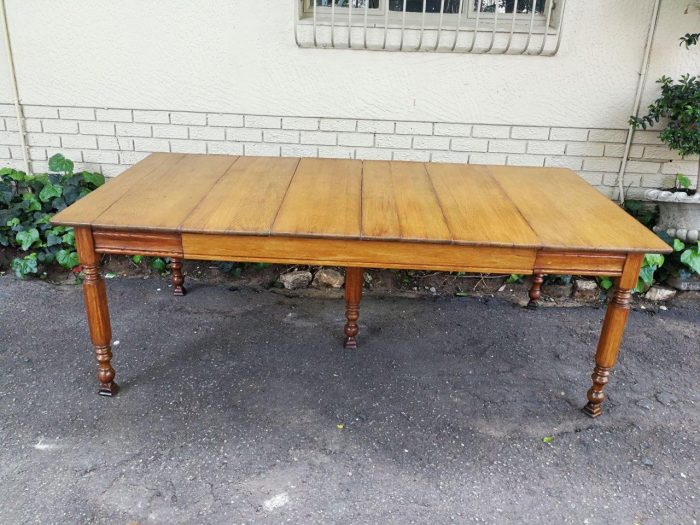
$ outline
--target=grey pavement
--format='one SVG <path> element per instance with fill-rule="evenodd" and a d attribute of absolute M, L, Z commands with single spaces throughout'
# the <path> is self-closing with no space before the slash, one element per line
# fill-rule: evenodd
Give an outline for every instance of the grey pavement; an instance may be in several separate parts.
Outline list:
<path fill-rule="evenodd" d="M 594 421 L 582 414 L 603 310 L 595 307 L 525 309 L 504 301 L 469 298 L 407 298 L 372 296 L 363 300 L 359 351 L 342 350 L 343 300 L 300 297 L 195 282 L 186 298 L 173 298 L 161 279 L 115 279 L 107 282 L 115 338 L 114 361 L 121 392 L 113 399 L 96 396 L 95 364 L 87 335 L 80 288 L 0 277 L 0 523 L 480 523 L 696 523 L 700 516 L 700 305 L 683 301 L 664 310 L 633 310 L 603 416 Z"/>

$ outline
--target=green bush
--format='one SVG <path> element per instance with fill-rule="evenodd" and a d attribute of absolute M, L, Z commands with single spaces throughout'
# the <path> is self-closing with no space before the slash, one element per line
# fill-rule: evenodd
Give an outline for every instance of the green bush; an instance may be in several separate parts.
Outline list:
<path fill-rule="evenodd" d="M 105 180 L 102 174 L 85 171 L 74 173 L 74 163 L 59 153 L 49 159 L 49 173 L 32 175 L 10 168 L 0 169 L 0 246 L 16 248 L 20 253 L 12 262 L 12 268 L 18 277 L 23 278 L 31 274 L 38 274 L 42 267 L 55 262 L 67 269 L 72 269 L 79 265 L 73 229 L 69 227 L 51 225 L 50 221 L 53 215 L 103 184 Z"/>

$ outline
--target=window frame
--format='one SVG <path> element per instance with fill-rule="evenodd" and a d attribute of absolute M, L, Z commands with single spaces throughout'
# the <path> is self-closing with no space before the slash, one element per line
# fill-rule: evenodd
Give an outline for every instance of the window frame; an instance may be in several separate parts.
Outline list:
<path fill-rule="evenodd" d="M 394 11 L 388 8 L 390 0 L 378 0 L 378 8 L 353 7 L 352 9 L 342 6 L 316 6 L 316 23 L 327 26 L 333 18 L 336 24 L 348 24 L 348 17 L 352 16 L 352 25 L 362 25 L 365 15 L 371 27 L 382 27 L 386 20 L 392 26 L 404 25 L 408 29 L 419 29 L 423 24 L 426 30 L 431 30 L 437 27 L 440 17 L 442 17 L 444 27 L 453 27 L 458 25 L 460 14 L 456 13 L 406 12 L 404 17 L 403 11 Z M 468 29 L 474 26 L 477 20 L 483 30 L 492 29 L 495 21 L 497 32 L 509 32 L 513 21 L 513 13 L 495 13 L 481 11 L 478 15 L 471 0 L 463 0 L 461 27 Z M 535 14 L 533 22 L 533 32 L 540 34 L 544 32 L 548 12 L 552 6 L 548 30 L 557 29 L 559 20 L 557 0 L 545 0 L 544 12 Z M 529 30 L 532 13 L 515 13 L 515 33 Z M 315 0 L 296 0 L 302 4 L 299 14 L 302 22 L 313 18 Z"/>

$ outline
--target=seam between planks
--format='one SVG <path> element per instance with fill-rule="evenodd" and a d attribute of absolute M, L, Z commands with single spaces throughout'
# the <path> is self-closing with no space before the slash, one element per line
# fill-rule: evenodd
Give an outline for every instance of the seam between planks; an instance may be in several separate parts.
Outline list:
<path fill-rule="evenodd" d="M 241 156 L 236 156 L 232 163 L 225 168 L 221 174 L 212 184 L 209 189 L 200 199 L 176 227 L 175 231 L 182 234 L 182 226 L 196 209 L 201 205 L 204 200 L 210 193 L 213 189 L 219 182 L 233 167 L 236 163 L 240 160 Z"/>
<path fill-rule="evenodd" d="M 506 199 L 512 204 L 514 208 L 520 216 L 530 229 L 534 236 L 538 240 L 539 245 L 535 247 L 539 250 L 545 249 L 546 248 L 539 234 L 525 216 L 517 205 L 513 200 L 505 189 L 491 171 L 489 167 L 485 165 L 487 175 L 490 177 L 501 191 Z"/>
<path fill-rule="evenodd" d="M 449 244 L 456 244 L 455 240 L 455 236 L 450 226 L 446 216 L 443 208 L 443 204 L 440 199 L 429 171 L 427 168 L 426 163 L 420 163 L 428 179 L 430 186 L 439 208 L 445 225 L 450 235 L 450 240 Z"/>
<path fill-rule="evenodd" d="M 100 217 L 101 217 L 118 202 L 133 190 L 133 186 L 127 189 L 127 190 L 104 209 L 103 209 L 101 213 L 92 219 L 89 224 L 92 227 L 94 227 L 94 223 L 96 223 Z M 144 176 L 148 176 L 158 169 L 162 167 L 162 164 L 159 165 L 144 173 Z M 179 157 L 173 165 L 173 166 L 177 165 L 185 159 L 186 155 L 184 154 L 180 154 Z M 165 160 L 162 162 L 165 163 Z"/>
<path fill-rule="evenodd" d="M 273 219 L 266 233 L 266 236 L 272 236 L 272 231 L 277 220 L 280 212 L 285 202 L 290 188 L 299 170 L 300 165 L 303 158 L 299 158 L 295 167 L 293 174 L 290 178 L 289 182 Z"/>

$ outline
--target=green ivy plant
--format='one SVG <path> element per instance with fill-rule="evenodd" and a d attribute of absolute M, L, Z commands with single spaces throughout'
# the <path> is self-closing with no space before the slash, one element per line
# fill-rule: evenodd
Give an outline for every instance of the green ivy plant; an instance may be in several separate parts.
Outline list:
<path fill-rule="evenodd" d="M 103 174 L 86 171 L 74 173 L 74 163 L 59 153 L 49 159 L 49 173 L 32 175 L 10 168 L 0 168 L 0 246 L 14 248 L 19 252 L 12 262 L 12 268 L 20 278 L 39 273 L 42 267 L 55 262 L 67 269 L 74 269 L 79 265 L 73 229 L 69 227 L 51 225 L 50 221 L 53 215 L 103 184 L 105 180 Z"/>
<path fill-rule="evenodd" d="M 634 292 L 639 293 L 644 293 L 653 285 L 655 273 L 664 265 L 665 259 L 664 255 L 660 254 L 653 254 L 645 254 L 637 283 L 634 289 Z M 598 283 L 601 288 L 605 290 L 608 290 L 613 287 L 614 283 L 613 279 L 607 276 L 605 277 L 598 278 Z"/>
<path fill-rule="evenodd" d="M 680 261 L 692 271 L 700 275 L 700 240 L 693 245 L 688 246 L 678 239 L 673 239 L 673 245 L 674 251 L 680 253 Z"/>

